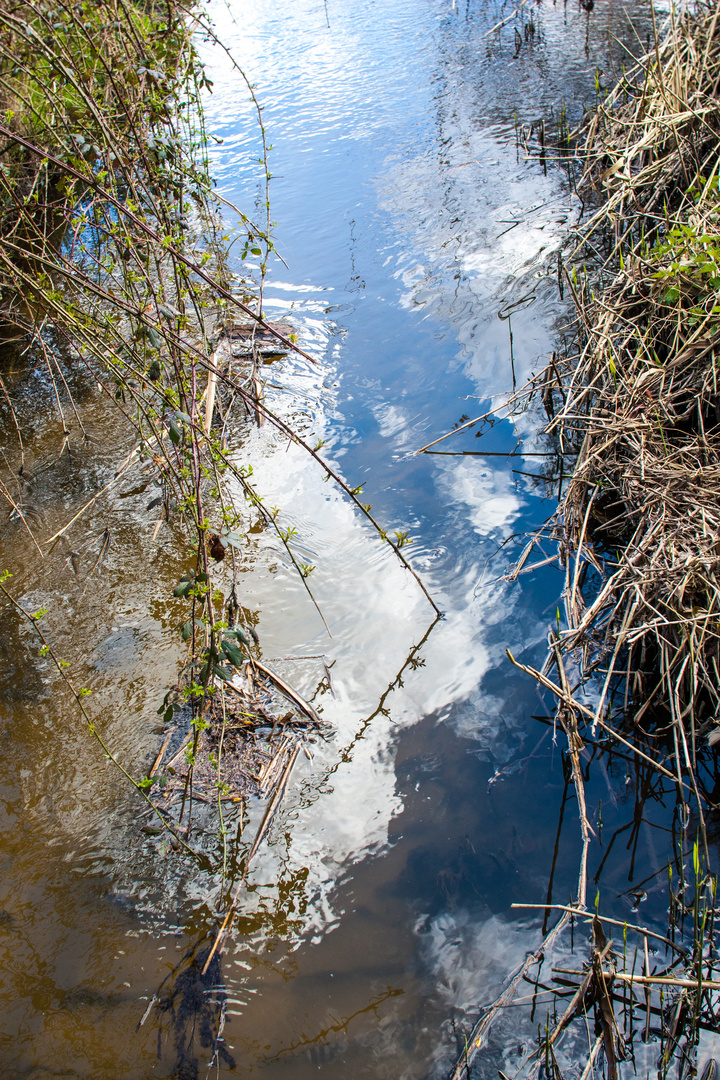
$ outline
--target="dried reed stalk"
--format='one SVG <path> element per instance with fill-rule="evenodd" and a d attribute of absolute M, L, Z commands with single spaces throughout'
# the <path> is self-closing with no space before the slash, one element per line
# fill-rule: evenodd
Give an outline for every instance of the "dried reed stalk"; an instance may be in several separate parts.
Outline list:
<path fill-rule="evenodd" d="M 701 784 L 699 764 L 720 738 L 720 402 L 717 369 L 720 350 L 720 4 L 715 0 L 692 14 L 673 15 L 666 34 L 598 107 L 581 133 L 584 171 L 579 190 L 596 209 L 580 230 L 564 273 L 578 312 L 578 348 L 574 357 L 552 357 L 548 367 L 504 403 L 507 414 L 537 405 L 546 413 L 543 429 L 565 467 L 574 458 L 574 468 L 550 525 L 542 532 L 556 541 L 564 571 L 565 628 L 550 634 L 547 662 L 541 672 L 514 661 L 556 697 L 558 720 L 567 736 L 583 836 L 578 905 L 564 909 L 560 926 L 584 906 L 585 867 L 591 838 L 578 759 L 583 739 L 596 734 L 631 749 L 642 766 L 653 768 L 676 784 L 681 828 L 687 831 L 692 801 L 700 834 L 694 849 L 695 899 L 694 936 L 678 970 L 651 973 L 644 930 L 645 975 L 616 970 L 617 956 L 604 971 L 597 933 L 591 963 L 559 1023 L 520 1066 L 517 1075 L 534 1076 L 544 1054 L 546 1071 L 560 1076 L 553 1048 L 571 1021 L 593 1007 L 599 1027 L 582 1076 L 596 1068 L 602 1042 L 606 1075 L 614 1080 L 624 1044 L 613 1008 L 638 984 L 646 998 L 648 1032 L 651 1014 L 660 1016 L 662 1076 L 676 1053 L 689 1054 L 703 1025 L 717 1029 L 712 993 L 718 985 L 707 959 L 714 949 L 714 907 L 707 923 L 696 920 L 703 889 L 713 888 L 705 823 L 708 797 Z M 474 1030 L 452 1076 L 469 1075 L 473 1057 L 498 1011 L 510 1004 L 528 963 Z M 538 534 L 506 577 L 516 579 L 539 539 Z M 636 1031 L 633 1009 L 623 1004 L 626 1037 Z M 557 926 L 537 954 L 555 940 Z"/>
<path fill-rule="evenodd" d="M 697 756 L 720 708 L 720 414 L 715 353 L 720 329 L 720 198 L 718 191 L 720 131 L 718 20 L 716 5 L 673 20 L 666 36 L 598 107 L 585 131 L 583 152 L 586 164 L 580 187 L 600 204 L 577 238 L 572 274 L 565 270 L 579 313 L 579 356 L 562 364 L 554 357 L 545 374 L 546 434 L 575 455 L 575 467 L 553 522 L 566 567 L 564 602 L 567 626 L 549 655 L 557 667 L 561 655 L 574 674 L 576 690 L 605 669 L 592 720 L 592 731 L 630 724 L 633 745 L 666 727 L 680 802 L 693 794 L 707 856 L 702 794 L 697 784 Z M 597 293 L 577 273 L 578 259 L 588 260 Z M 598 250 L 607 252 L 599 266 Z M 530 394 L 538 396 L 539 379 Z"/>

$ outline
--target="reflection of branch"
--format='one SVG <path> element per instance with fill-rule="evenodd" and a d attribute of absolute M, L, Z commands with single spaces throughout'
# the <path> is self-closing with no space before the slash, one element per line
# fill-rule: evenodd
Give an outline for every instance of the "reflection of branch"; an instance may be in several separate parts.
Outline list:
<path fill-rule="evenodd" d="M 350 760 L 349 753 L 359 739 L 361 739 L 370 724 L 379 714 L 388 715 L 384 703 L 395 688 L 403 685 L 402 676 L 407 667 L 412 667 L 417 654 L 425 644 L 433 630 L 442 617 L 438 614 L 428 628 L 420 642 L 412 648 L 409 654 L 395 678 L 388 686 L 382 695 L 375 710 L 364 720 L 350 744 L 341 754 L 341 761 L 345 762 Z"/>
<path fill-rule="evenodd" d="M 244 868 L 214 943 L 205 962 L 202 973 L 204 975 L 218 950 L 223 944 L 232 926 L 237 910 L 237 906 L 241 890 L 247 876 L 251 862 L 264 838 L 273 817 L 286 789 L 290 774 L 300 748 L 298 743 L 286 766 L 263 818 L 250 851 L 246 859 Z M 412 666 L 417 654 L 425 644 L 441 617 L 438 615 L 429 626 L 419 643 L 413 647 L 398 673 L 383 693 L 375 710 L 365 719 L 349 744 L 340 754 L 339 760 L 318 780 L 317 776 L 310 781 L 315 789 L 321 789 L 328 779 L 339 767 L 341 763 L 349 761 L 352 748 L 363 735 L 374 718 L 381 713 L 386 714 L 385 701 L 390 694 L 398 685 L 402 685 L 402 676 L 408 666 Z M 391 996 L 404 992 L 399 990 L 389 990 L 387 996 Z M 315 712 L 303 702 L 306 711 L 310 709 L 311 713 L 322 723 Z M 269 675 L 269 670 L 255 661 Z M 277 680 L 277 676 L 272 674 L 273 678 Z"/>
<path fill-rule="evenodd" d="M 581 824 L 582 847 L 578 877 L 576 906 L 562 907 L 555 905 L 516 905 L 547 910 L 551 907 L 562 912 L 560 920 L 550 932 L 545 934 L 538 949 L 528 956 L 510 983 L 484 1016 L 477 1022 L 456 1064 L 450 1080 L 462 1080 L 464 1075 L 469 1077 L 472 1061 L 483 1044 L 486 1033 L 500 1011 L 512 1001 L 519 985 L 532 965 L 539 963 L 552 946 L 570 919 L 576 915 L 586 915 L 587 887 L 587 863 L 591 837 L 595 835 L 587 816 L 584 779 L 580 761 L 580 753 L 584 746 L 578 730 L 578 715 L 585 711 L 574 701 L 556 637 L 551 634 L 550 641 L 554 654 L 561 685 L 553 688 L 560 702 L 557 711 L 557 717 L 566 735 L 572 776 Z M 548 1051 L 566 1025 L 574 1018 L 578 1003 L 582 1000 L 594 973 L 591 968 L 547 1043 Z M 536 678 L 544 685 L 551 683 L 542 673 L 532 671 Z M 519 668 L 526 670 L 506 649 L 511 661 Z"/>
<path fill-rule="evenodd" d="M 486 1042 L 488 1030 L 500 1013 L 518 1001 L 515 996 L 521 983 L 528 978 L 528 972 L 535 965 L 540 964 L 570 920 L 585 919 L 592 924 L 596 918 L 601 923 L 622 928 L 624 932 L 631 931 L 646 939 L 652 939 L 660 942 L 680 957 L 688 957 L 688 950 L 668 937 L 642 926 L 587 911 L 581 903 L 571 906 L 551 903 L 547 900 L 545 904 L 517 903 L 510 904 L 512 909 L 545 912 L 546 916 L 551 911 L 560 913 L 561 918 L 553 929 L 545 933 L 538 948 L 528 956 L 500 996 L 485 1010 L 468 1037 L 465 1046 L 458 1059 L 450 1080 L 466 1080 L 474 1058 Z M 581 863 L 579 888 L 582 888 L 587 846 L 584 842 Z M 647 778 L 660 780 L 655 769 L 647 768 Z M 568 730 L 568 743 L 577 739 L 577 730 Z M 628 982 L 639 981 L 636 976 L 617 976 L 622 981 Z M 685 985 L 682 980 L 667 978 L 667 985 Z M 665 976 L 659 976 L 651 978 L 662 986 Z M 598 747 L 602 751 L 613 754 L 614 747 Z M 645 788 L 646 799 L 653 792 Z M 566 680 L 562 680 L 567 693 Z M 566 704 L 561 700 L 560 709 Z M 647 764 L 658 766 L 653 761 Z M 703 979 L 704 987 L 708 983 Z"/>
<path fill-rule="evenodd" d="M 510 1003 L 531 966 L 540 963 L 572 916 L 567 910 L 562 916 L 557 924 L 544 938 L 536 951 L 528 955 L 512 979 L 510 983 L 475 1025 L 468 1039 L 451 1075 L 450 1080 L 463 1080 L 470 1075 L 470 1068 L 477 1053 L 484 1044 L 485 1034 L 500 1011 Z"/>
<path fill-rule="evenodd" d="M 484 37 L 488 37 L 497 30 L 501 28 L 515 17 L 528 1 L 529 0 L 521 0 L 521 3 L 506 17 L 497 23 L 482 36 Z"/>
<path fill-rule="evenodd" d="M 358 489 L 351 488 L 333 468 L 295 431 L 278 416 L 269 410 L 266 405 L 247 391 L 226 373 L 218 372 L 219 376 L 250 406 L 256 409 L 293 442 L 302 447 L 320 466 L 331 479 L 344 491 L 393 551 L 398 559 L 414 578 L 439 618 L 442 613 L 417 572 L 402 553 L 400 549 L 402 545 L 392 540 L 380 526 L 368 509 L 368 505 L 361 502 L 358 496 Z M 199 363 L 209 371 L 216 370 L 209 362 L 201 358 Z"/>
<path fill-rule="evenodd" d="M 419 643 L 412 648 L 401 668 L 381 696 L 377 706 L 373 712 L 363 720 L 350 742 L 340 751 L 337 761 L 327 769 L 319 783 L 316 778 L 311 778 L 305 785 L 310 784 L 317 790 L 321 789 L 332 775 L 339 769 L 341 764 L 346 763 L 352 760 L 351 753 L 357 743 L 363 736 L 374 719 L 381 714 L 387 716 L 388 712 L 384 703 L 395 688 L 402 685 L 402 676 L 408 667 L 412 667 L 417 655 L 427 641 L 432 631 L 440 620 L 442 616 L 438 615 L 431 623 Z"/>
<path fill-rule="evenodd" d="M 568 800 L 569 782 L 569 777 L 564 768 L 565 776 L 563 795 L 561 803 L 551 866 L 546 897 L 549 906 L 552 902 L 553 887 L 560 846 L 560 841 L 564 819 L 565 807 Z M 550 908 L 547 907 L 542 929 L 544 935 L 547 931 L 547 925 L 550 913 Z"/>
<path fill-rule="evenodd" d="M 328 1035 L 346 1032 L 352 1020 L 366 1013 L 376 1013 L 379 1006 L 391 998 L 405 994 L 404 989 L 388 987 L 386 991 L 378 996 L 367 1005 L 319 1032 L 312 1038 L 302 1039 L 297 1042 L 282 1048 L 272 1057 L 264 1057 L 260 1059 L 264 1066 L 279 1061 L 282 1055 L 295 1054 L 304 1048 L 316 1045 L 326 1045 Z"/>

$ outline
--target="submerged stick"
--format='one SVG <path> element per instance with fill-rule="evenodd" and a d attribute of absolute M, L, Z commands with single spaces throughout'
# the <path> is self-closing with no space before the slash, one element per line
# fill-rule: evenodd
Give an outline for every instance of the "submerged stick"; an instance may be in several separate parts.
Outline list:
<path fill-rule="evenodd" d="M 300 744 L 296 743 L 271 800 L 267 808 L 246 861 L 242 875 L 234 892 L 232 900 L 209 954 L 202 971 L 204 976 L 215 954 L 221 947 L 230 930 L 236 913 L 240 892 L 248 874 L 250 864 L 262 841 L 285 791 L 289 777 L 300 750 Z"/>

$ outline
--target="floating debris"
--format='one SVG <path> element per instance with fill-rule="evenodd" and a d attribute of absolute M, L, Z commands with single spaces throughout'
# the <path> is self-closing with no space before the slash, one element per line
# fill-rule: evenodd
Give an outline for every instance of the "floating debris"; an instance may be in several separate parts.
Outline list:
<path fill-rule="evenodd" d="M 221 685 L 210 700 L 200 723 L 190 727 L 174 749 L 169 749 L 177 728 L 168 733 L 150 775 L 159 778 L 158 792 L 154 802 L 163 815 L 180 821 L 187 800 L 210 804 L 218 801 L 237 802 L 252 797 L 264 799 L 271 797 L 285 772 L 288 762 L 297 748 L 311 756 L 307 744 L 310 738 L 327 727 L 315 710 L 279 676 L 257 660 L 248 660 L 243 671 Z"/>
<path fill-rule="evenodd" d="M 259 355 L 267 362 L 286 355 L 290 350 L 272 331 L 292 341 L 297 335 L 297 331 L 292 325 L 282 322 L 266 324 L 270 328 L 260 327 L 257 323 L 237 324 L 225 328 L 225 332 L 231 343 L 232 357 L 252 360 L 253 355 Z"/>

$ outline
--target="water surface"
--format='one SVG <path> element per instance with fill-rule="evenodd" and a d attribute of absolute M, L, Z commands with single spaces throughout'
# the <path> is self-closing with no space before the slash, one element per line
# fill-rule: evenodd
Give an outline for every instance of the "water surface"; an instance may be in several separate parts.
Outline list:
<path fill-rule="evenodd" d="M 540 937 L 541 918 L 511 909 L 512 902 L 566 901 L 576 886 L 579 835 L 558 741 L 534 716 L 548 712 L 532 683 L 508 664 L 506 648 L 530 661 L 543 657 L 548 624 L 554 622 L 563 578 L 550 568 L 510 585 L 499 579 L 512 557 L 502 542 L 540 523 L 554 508 L 532 414 L 463 433 L 424 456 L 413 451 L 505 395 L 568 337 L 569 306 L 557 291 L 556 253 L 581 209 L 568 167 L 519 136 L 543 119 L 550 133 L 564 108 L 573 125 L 648 33 L 646 4 L 524 4 L 402 0 L 357 5 L 344 0 L 244 3 L 212 6 L 217 32 L 256 86 L 271 144 L 272 212 L 279 255 L 266 286 L 266 311 L 292 321 L 318 365 L 291 357 L 268 370 L 267 403 L 314 441 L 353 487 L 360 484 L 382 527 L 409 534 L 409 556 L 445 615 L 439 622 L 416 584 L 370 527 L 294 445 L 238 416 L 232 448 L 240 461 L 253 463 L 256 487 L 298 533 L 297 551 L 314 569 L 310 581 L 330 635 L 270 534 L 248 530 L 241 599 L 257 628 L 265 659 L 282 658 L 277 667 L 321 708 L 333 735 L 300 761 L 268 841 L 254 864 L 234 937 L 222 959 L 227 1057 L 213 1064 L 212 1075 L 444 1076 L 477 1012 Z M 158 1044 L 158 1016 L 136 1030 L 151 994 L 212 922 L 220 884 L 140 832 L 135 799 L 84 733 L 21 624 L 8 617 L 3 638 L 1 800 L 2 1053 L 7 1077 L 137 1078 L 206 1075 L 209 1053 L 196 1041 L 197 1071 L 181 1071 L 167 1018 Z M 179 609 L 170 592 L 189 560 L 181 537 L 165 526 L 154 541 L 148 492 L 129 488 L 97 504 L 75 535 L 37 567 L 15 522 L 3 529 L 3 556 L 25 604 L 48 607 L 47 628 L 93 690 L 105 734 L 122 759 L 142 773 L 160 745 L 157 706 L 177 674 Z M 19 372 L 12 383 L 19 409 L 35 422 L 30 495 L 49 536 L 110 476 L 125 432 L 82 372 L 72 377 L 93 440 L 53 462 L 62 440 L 43 376 Z M 649 812 L 632 764 L 620 758 L 589 771 L 590 810 L 607 838 L 593 853 L 608 911 L 630 912 L 633 884 L 664 867 L 670 817 L 656 791 Z M 218 49 L 205 52 L 214 88 L 206 103 L 218 189 L 228 200 L 262 218 L 258 129 L 245 84 Z M 532 1024 L 506 1018 L 480 1070 L 490 1070 L 532 1044 Z M 240 853 L 262 814 L 253 806 L 248 823 L 229 815 L 234 854 Z M 94 568 L 106 528 L 113 543 Z"/>

